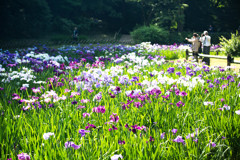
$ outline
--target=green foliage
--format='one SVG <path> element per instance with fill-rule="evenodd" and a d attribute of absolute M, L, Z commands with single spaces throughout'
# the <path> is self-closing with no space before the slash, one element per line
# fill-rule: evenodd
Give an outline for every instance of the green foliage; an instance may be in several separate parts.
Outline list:
<path fill-rule="evenodd" d="M 194 33 L 190 32 L 170 32 L 168 44 L 172 44 L 176 43 L 180 44 L 178 43 L 184 43 L 186 42 L 185 38 L 188 37 L 192 37 L 192 34 Z"/>
<path fill-rule="evenodd" d="M 222 37 L 222 36 L 228 39 L 232 38 L 231 37 L 231 33 L 227 32 L 216 32 L 208 34 L 211 36 L 211 42 L 212 44 L 216 44 L 220 43 L 220 37 Z"/>
<path fill-rule="evenodd" d="M 75 23 L 68 19 L 64 18 L 61 18 L 59 17 L 55 19 L 53 23 L 53 31 L 55 32 L 62 33 L 71 34 L 73 30 L 73 29 L 76 25 Z"/>
<path fill-rule="evenodd" d="M 233 34 L 232 32 L 231 37 L 231 39 L 228 39 L 223 36 L 220 39 L 221 43 L 220 41 L 220 46 L 221 44 L 222 48 L 225 52 L 225 54 L 232 54 L 234 56 L 240 56 L 240 37 L 237 32 L 237 34 Z"/>
<path fill-rule="evenodd" d="M 59 0 L 57 3 L 56 0 L 0 0 L 0 17 L 1 21 L 0 34 L 0 38 L 3 40 L 15 38 L 41 38 L 54 32 L 62 34 L 70 34 L 74 26 L 78 26 L 79 32 L 83 34 L 106 33 L 115 33 L 119 30 L 121 30 L 121 34 L 129 34 L 129 32 L 133 30 L 134 26 L 141 25 L 149 25 L 153 24 L 172 32 L 195 31 L 201 31 L 208 30 L 210 21 L 214 32 L 212 39 L 212 43 L 218 43 L 218 32 L 223 31 L 232 31 L 238 28 L 240 20 L 236 15 L 240 15 L 240 8 L 238 0 L 229 0 L 225 1 L 207 0 L 196 1 L 190 0 L 172 0 L 170 1 L 164 0 L 93 0 L 89 1 L 85 0 Z M 175 40 L 181 42 L 182 42 L 182 37 L 177 35 L 173 37 L 180 37 L 180 40 Z"/>
<path fill-rule="evenodd" d="M 4 37 L 8 38 L 11 37 L 18 38 L 23 37 L 25 38 L 38 37 L 42 35 L 48 31 L 51 25 L 50 21 L 52 16 L 51 12 L 46 0 L 34 0 L 30 1 L 26 0 L 14 0 L 16 1 L 10 0 L 4 0 L 0 2 L 0 16 L 1 22 L 0 33 L 0 37 Z"/>
<path fill-rule="evenodd" d="M 155 53 L 158 53 L 155 55 L 159 55 L 165 57 L 166 60 L 175 60 L 181 58 L 185 57 L 184 56 L 185 51 L 184 53 L 184 51 L 174 50 L 173 51 L 169 50 L 161 50 Z"/>
<path fill-rule="evenodd" d="M 162 28 L 152 25 L 150 26 L 143 26 L 138 28 L 131 32 L 131 35 L 133 39 L 136 43 L 147 42 L 151 42 L 152 44 L 157 43 L 166 43 L 168 40 L 169 32 L 166 30 Z"/>

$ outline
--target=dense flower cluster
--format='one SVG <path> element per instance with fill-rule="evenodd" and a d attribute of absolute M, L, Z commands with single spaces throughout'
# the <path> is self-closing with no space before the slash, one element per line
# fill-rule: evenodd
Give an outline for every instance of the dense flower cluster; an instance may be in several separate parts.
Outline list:
<path fill-rule="evenodd" d="M 160 50 L 168 50 L 173 51 L 190 47 L 176 44 L 171 46 L 144 43 L 134 46 L 111 45 L 101 46 L 65 46 L 54 50 L 33 48 L 12 54 L 5 52 L 1 56 L 0 75 L 1 84 L 0 89 L 1 96 L 7 98 L 1 101 L 0 112 L 3 122 L 2 128 L 4 133 L 2 137 L 6 138 L 5 133 L 11 140 L 9 146 L 4 148 L 3 152 L 18 154 L 18 159 L 30 159 L 29 153 L 33 159 L 46 158 L 47 154 L 39 151 L 58 148 L 57 157 L 64 156 L 70 159 L 82 156 L 92 159 L 100 158 L 105 159 L 133 159 L 129 153 L 141 154 L 133 150 L 143 151 L 141 155 L 154 153 L 147 158 L 153 157 L 161 159 L 160 155 L 165 157 L 169 156 L 175 158 L 171 152 L 187 155 L 190 153 L 184 153 L 191 150 L 191 154 L 207 152 L 213 154 L 229 147 L 231 134 L 239 135 L 232 128 L 237 128 L 240 116 L 239 99 L 240 76 L 227 68 L 219 67 L 210 67 L 203 64 L 198 64 L 193 61 L 167 61 L 163 56 L 156 54 Z M 9 134 L 8 124 L 15 128 Z M 5 140 L 0 139 L 3 147 L 7 145 Z M 180 147 L 178 151 L 171 150 L 176 147 Z M 231 127 L 224 126 L 231 122 Z M 29 150 L 33 145 L 37 147 Z M 26 154 L 21 152 L 27 150 Z M 17 137 L 13 141 L 12 137 Z M 199 155 L 194 155 L 199 159 Z"/>

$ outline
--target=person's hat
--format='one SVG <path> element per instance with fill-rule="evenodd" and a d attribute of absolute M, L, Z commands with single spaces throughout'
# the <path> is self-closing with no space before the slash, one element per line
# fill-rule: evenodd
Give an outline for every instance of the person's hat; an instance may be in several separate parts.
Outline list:
<path fill-rule="evenodd" d="M 203 33 L 204 35 L 208 34 L 208 31 L 204 31 Z"/>

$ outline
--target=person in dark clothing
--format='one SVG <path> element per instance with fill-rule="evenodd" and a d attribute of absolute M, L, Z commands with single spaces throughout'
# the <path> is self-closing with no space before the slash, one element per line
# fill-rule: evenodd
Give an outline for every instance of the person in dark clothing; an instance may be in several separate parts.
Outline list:
<path fill-rule="evenodd" d="M 76 26 L 73 31 L 73 40 L 77 40 L 78 38 L 78 30 Z"/>
<path fill-rule="evenodd" d="M 204 36 L 201 37 L 200 40 L 202 42 L 203 48 L 203 54 L 205 54 L 209 55 L 210 53 L 211 41 L 211 37 L 209 36 L 207 31 L 204 31 Z M 210 65 L 210 58 L 204 57 L 203 61 L 208 65 Z"/>
<path fill-rule="evenodd" d="M 211 24 L 209 27 L 209 33 L 213 33 L 213 28 Z"/>

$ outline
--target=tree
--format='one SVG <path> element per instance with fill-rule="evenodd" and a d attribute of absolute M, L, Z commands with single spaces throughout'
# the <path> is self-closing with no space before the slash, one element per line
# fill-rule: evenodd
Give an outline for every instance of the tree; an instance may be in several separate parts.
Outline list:
<path fill-rule="evenodd" d="M 128 1 L 133 1 L 139 3 L 141 7 L 142 15 L 144 23 L 144 25 L 148 25 L 153 24 L 163 27 L 169 30 L 175 30 L 182 31 L 183 29 L 185 19 L 184 10 L 188 5 L 184 4 L 182 0 L 150 0 L 130 0 Z"/>
<path fill-rule="evenodd" d="M 1 25 L 1 37 L 11 36 L 16 37 L 22 37 L 20 36 L 28 37 L 32 37 L 37 36 L 46 32 L 50 26 L 51 13 L 47 4 L 45 0 L 30 0 L 32 1 L 26 0 L 2 0 L 1 3 L 0 13 L 0 17 L 2 21 Z"/>

